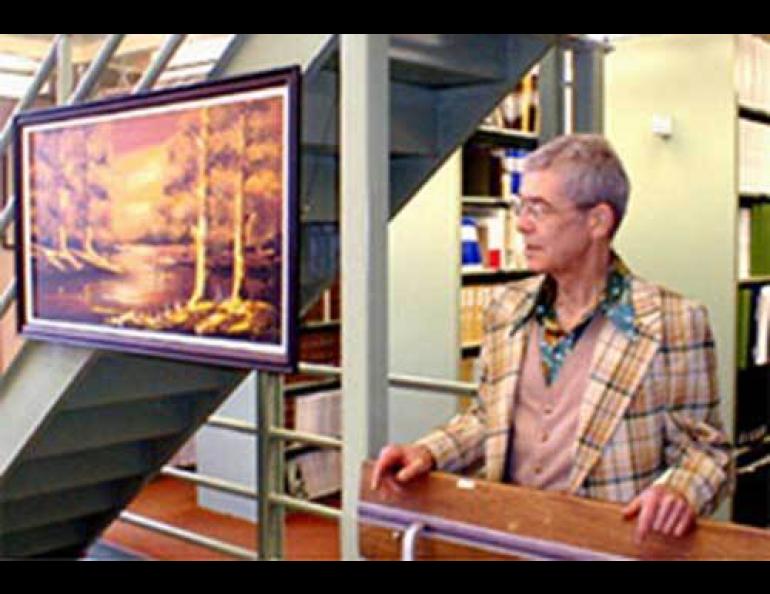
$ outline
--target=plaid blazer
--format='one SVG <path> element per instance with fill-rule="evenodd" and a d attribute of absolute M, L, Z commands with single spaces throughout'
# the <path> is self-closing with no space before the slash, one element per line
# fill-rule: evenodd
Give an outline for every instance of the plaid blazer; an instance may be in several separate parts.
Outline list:
<path fill-rule="evenodd" d="M 730 444 L 720 422 L 715 347 L 704 306 L 632 275 L 631 293 L 635 313 L 633 337 L 620 331 L 613 323 L 604 324 L 593 354 L 588 383 L 582 398 L 574 447 L 574 462 L 567 491 L 576 495 L 626 503 L 652 483 L 666 485 L 682 494 L 699 514 L 709 514 L 734 485 L 734 470 Z M 485 329 L 481 352 L 482 377 L 476 403 L 466 412 L 417 442 L 430 448 L 439 468 L 456 472 L 484 462 L 487 480 L 501 481 L 511 436 L 515 398 L 528 336 L 527 325 L 544 275 L 500 287 L 485 315 Z"/>

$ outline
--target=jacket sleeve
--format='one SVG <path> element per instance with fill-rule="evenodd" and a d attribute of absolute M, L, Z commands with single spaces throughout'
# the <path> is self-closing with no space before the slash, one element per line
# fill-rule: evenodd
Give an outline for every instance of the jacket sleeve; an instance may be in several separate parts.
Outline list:
<path fill-rule="evenodd" d="M 706 309 L 700 305 L 686 307 L 683 316 L 672 317 L 667 336 L 662 349 L 669 362 L 666 410 L 664 415 L 666 441 L 664 453 L 667 469 L 654 483 L 666 486 L 682 494 L 700 516 L 711 513 L 732 490 L 735 478 L 731 444 L 724 432 L 720 418 L 715 347 Z"/>

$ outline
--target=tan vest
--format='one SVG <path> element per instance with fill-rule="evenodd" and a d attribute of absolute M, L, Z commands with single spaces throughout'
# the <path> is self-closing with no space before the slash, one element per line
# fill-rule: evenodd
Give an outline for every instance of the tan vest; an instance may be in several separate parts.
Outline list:
<path fill-rule="evenodd" d="M 541 363 L 539 344 L 540 325 L 533 319 L 529 325 L 529 339 L 516 399 L 508 456 L 509 460 L 508 475 L 513 483 L 547 490 L 562 491 L 567 489 L 576 449 L 576 434 L 581 401 L 587 385 L 592 357 L 600 330 L 607 321 L 604 315 L 599 314 L 592 320 L 575 346 L 565 359 L 554 383 L 546 385 Z"/>

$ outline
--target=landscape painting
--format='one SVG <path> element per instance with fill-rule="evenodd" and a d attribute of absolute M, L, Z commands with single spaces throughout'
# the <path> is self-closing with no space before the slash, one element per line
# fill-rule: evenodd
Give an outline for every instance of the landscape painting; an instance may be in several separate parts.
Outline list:
<path fill-rule="evenodd" d="M 111 100 L 86 107 L 48 110 L 20 116 L 15 123 L 20 207 L 17 214 L 18 262 L 22 298 L 21 331 L 28 336 L 192 360 L 278 370 L 292 370 L 295 364 L 296 224 L 297 72 L 287 71 L 153 93 L 138 98 Z"/>

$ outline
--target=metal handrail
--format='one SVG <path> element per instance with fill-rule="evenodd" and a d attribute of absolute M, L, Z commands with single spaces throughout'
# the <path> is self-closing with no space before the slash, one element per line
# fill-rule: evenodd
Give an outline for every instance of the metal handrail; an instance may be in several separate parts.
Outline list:
<path fill-rule="evenodd" d="M 206 77 L 208 80 L 212 80 L 220 76 L 231 62 L 234 57 L 238 52 L 247 39 L 249 34 L 234 34 L 223 51 L 219 58 L 209 71 Z"/>
<path fill-rule="evenodd" d="M 119 518 L 121 521 L 170 536 L 229 555 L 246 560 L 254 561 L 258 559 L 258 555 L 253 551 L 212 538 L 199 535 L 199 534 L 178 528 L 168 524 L 130 512 L 125 511 L 120 513 Z"/>
<path fill-rule="evenodd" d="M 186 38 L 187 34 L 170 34 L 163 45 L 159 50 L 152 62 L 145 71 L 140 79 L 132 90 L 134 94 L 149 90 L 154 84 L 160 76 L 167 65 Z"/>
<path fill-rule="evenodd" d="M 330 448 L 340 449 L 344 446 L 342 440 L 335 438 L 318 434 L 297 431 L 288 429 L 281 427 L 272 427 L 269 432 L 271 438 L 289 441 L 296 441 L 318 446 Z"/>
<path fill-rule="evenodd" d="M 112 34 L 107 39 L 76 89 L 65 104 L 70 105 L 77 103 L 88 97 L 102 72 L 126 34 Z M 62 36 L 58 34 L 52 43 L 51 50 L 39 68 L 25 96 L 14 111 L 13 115 L 23 110 L 34 100 L 56 61 L 56 50 Z M 16 289 L 17 281 L 13 278 L 0 299 L 0 318 L 6 314 L 16 296 Z M 0 234 L 5 232 L 14 217 L 16 196 L 12 196 L 0 215 Z M 0 153 L 6 149 L 9 141 L 13 122 L 12 117 L 6 125 L 0 137 Z"/>
<path fill-rule="evenodd" d="M 15 208 L 15 197 L 11 196 L 8 200 L 7 203 L 0 214 L 0 233 L 4 233 L 14 218 Z"/>
<path fill-rule="evenodd" d="M 478 390 L 478 385 L 473 383 L 422 377 L 404 374 L 388 374 L 389 385 L 393 387 L 416 389 L 426 391 L 433 391 L 455 396 L 466 397 L 470 394 L 475 394 Z M 300 362 L 298 366 L 298 372 L 307 374 L 339 376 L 343 375 L 341 367 L 314 363 Z"/>
<path fill-rule="evenodd" d="M 51 72 L 56 63 L 57 53 L 57 47 L 62 36 L 60 33 L 53 40 L 49 52 L 39 66 L 25 94 L 17 104 L 8 119 L 0 134 L 0 154 L 5 151 L 10 141 L 13 125 L 13 117 L 31 105 Z M 4 231 L 4 227 L 0 227 L 0 231 Z"/>
<path fill-rule="evenodd" d="M 258 431 L 257 426 L 240 420 L 215 416 L 211 416 L 206 422 L 206 424 L 212 427 L 220 428 L 248 434 L 251 435 L 258 435 Z"/>
<path fill-rule="evenodd" d="M 17 284 L 15 278 L 13 278 L 0 297 L 0 318 L 4 317 L 7 312 L 15 301 Z"/>
<path fill-rule="evenodd" d="M 205 475 L 195 472 L 186 471 L 169 465 L 163 467 L 160 474 L 164 476 L 168 476 L 230 494 L 243 497 L 254 500 L 258 500 L 258 495 L 255 490 L 240 484 L 214 477 Z"/>
<path fill-rule="evenodd" d="M 342 516 L 342 511 L 333 507 L 309 502 L 305 500 L 281 494 L 274 493 L 270 493 L 269 499 L 272 504 L 284 506 L 286 508 L 302 511 L 327 518 L 339 520 Z"/>
<path fill-rule="evenodd" d="M 745 474 L 752 473 L 759 469 L 764 467 L 770 465 L 770 454 L 769 454 L 745 466 L 736 469 L 736 474 L 739 475 Z"/>

